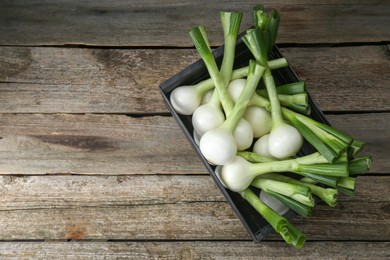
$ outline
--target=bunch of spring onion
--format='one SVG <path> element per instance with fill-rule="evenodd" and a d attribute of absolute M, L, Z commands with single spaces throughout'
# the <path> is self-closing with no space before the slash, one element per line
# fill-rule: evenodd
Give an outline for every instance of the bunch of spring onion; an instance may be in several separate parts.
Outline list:
<path fill-rule="evenodd" d="M 371 164 L 370 156 L 356 157 L 365 144 L 338 130 L 310 118 L 310 108 L 304 82 L 295 82 L 277 87 L 271 71 L 288 65 L 285 59 L 268 60 L 275 43 L 281 15 L 276 11 L 267 14 L 262 5 L 256 5 L 253 9 L 254 26 L 243 36 L 242 40 L 254 56 L 245 67 L 233 69 L 236 45 L 242 14 L 237 12 L 221 12 L 220 16 L 224 35 L 224 53 L 222 63 L 219 68 L 212 54 L 205 27 L 201 26 L 193 28 L 190 32 L 191 38 L 211 77 L 192 86 L 182 86 L 175 89 L 170 96 L 171 104 L 178 113 L 190 116 L 194 129 L 194 137 L 198 142 L 201 153 L 211 164 L 216 165 L 215 173 L 226 188 L 239 193 L 245 200 L 257 210 L 284 239 L 288 243 L 301 248 L 305 241 L 305 236 L 282 216 L 290 209 L 304 217 L 310 216 L 316 201 L 321 200 L 333 208 L 337 203 L 337 196 L 339 191 L 350 196 L 354 195 L 356 176 L 367 172 Z M 297 154 L 300 150 L 304 139 L 318 151 L 298 158 Z"/>

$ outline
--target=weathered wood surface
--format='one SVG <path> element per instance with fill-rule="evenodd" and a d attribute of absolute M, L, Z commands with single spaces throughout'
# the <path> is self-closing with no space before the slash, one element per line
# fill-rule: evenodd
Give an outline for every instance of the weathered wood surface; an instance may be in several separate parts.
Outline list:
<path fill-rule="evenodd" d="M 52 45 L 75 44 L 119 46 L 192 46 L 187 34 L 190 28 L 203 24 L 207 26 L 212 45 L 220 45 L 222 41 L 221 27 L 218 14 L 222 10 L 239 10 L 245 13 L 242 25 L 242 30 L 252 25 L 251 18 L 251 7 L 259 1 L 247 1 L 243 2 L 225 1 L 212 2 L 208 1 L 184 1 L 179 3 L 170 1 L 109 1 L 48 1 L 36 0 L 27 2 L 19 0 L 4 2 L 0 9 L 0 45 Z M 287 43 L 329 43 L 352 42 L 374 42 L 389 41 L 390 33 L 386 25 L 390 24 L 390 7 L 387 1 L 344 1 L 282 1 L 261 1 L 268 8 L 276 8 L 281 12 L 282 20 L 278 42 Z"/>
<path fill-rule="evenodd" d="M 240 259 L 245 260 L 258 259 L 262 260 L 280 258 L 288 260 L 303 259 L 375 259 L 379 260 L 389 259 L 390 255 L 389 250 L 390 242 L 376 242 L 372 243 L 362 242 L 310 242 L 306 243 L 305 247 L 298 250 L 294 250 L 290 247 L 281 242 L 266 242 L 256 243 L 243 241 L 233 242 L 226 241 L 214 242 L 190 241 L 192 242 L 149 242 L 38 242 L 34 243 L 24 242 L 9 242 L 0 244 L 0 257 L 5 260 L 12 259 L 65 259 L 133 259 L 137 260 L 148 259 Z"/>
<path fill-rule="evenodd" d="M 131 117 L 123 115 L 106 115 L 38 114 L 0 114 L 0 174 L 45 174 L 62 173 L 116 175 L 139 174 L 183 174 L 206 173 L 204 167 L 172 117 L 157 116 L 143 117 Z M 326 116 L 334 126 L 352 135 L 357 139 L 367 142 L 367 148 L 363 151 L 373 156 L 374 163 L 371 172 L 376 173 L 390 173 L 390 164 L 388 157 L 390 134 L 390 113 L 385 113 L 336 115 Z"/>
<path fill-rule="evenodd" d="M 278 42 L 283 53 L 301 78 L 307 82 L 312 95 L 333 125 L 368 143 L 364 153 L 373 155 L 374 163 L 370 173 L 358 178 L 356 198 L 340 196 L 340 203 L 334 208 L 318 204 L 310 219 L 296 218 L 292 222 L 309 237 L 304 249 L 296 250 L 282 242 L 280 236 L 273 234 L 261 243 L 254 243 L 217 188 L 162 102 L 158 85 L 199 58 L 188 36 L 189 29 L 200 24 L 206 24 L 213 47 L 223 43 L 218 14 L 220 10 L 240 9 L 245 12 L 241 31 L 251 25 L 250 9 L 256 1 L 181 2 L 169 1 L 67 1 L 17 0 L 1 3 L 0 10 L 0 240 L 0 259 L 211 259 L 272 259 L 278 257 L 289 259 L 390 259 L 390 164 L 389 160 L 390 142 L 390 75 L 389 44 L 390 5 L 382 0 L 350 1 L 312 1 L 306 0 L 261 2 L 268 8 L 278 8 L 283 15 Z"/>
<path fill-rule="evenodd" d="M 92 174 L 146 174 L 169 173 L 197 173 L 205 171 L 196 155 L 172 118 L 158 116 L 154 117 L 134 118 L 123 115 L 87 115 L 55 114 L 51 115 L 37 114 L 1 114 L 0 118 L 2 130 L 0 136 L 2 136 L 0 150 L 3 157 L 0 161 L 1 167 L 0 172 L 4 174 L 34 174 L 57 173 Z"/>
<path fill-rule="evenodd" d="M 210 176 L 146 176 L 139 175 L 135 176 L 35 176 L 14 177 L 4 176 L 0 177 L 0 240 L 43 240 L 82 239 L 117 240 L 251 240 L 244 228 L 216 187 Z M 309 219 L 296 218 L 292 222 L 306 234 L 309 240 L 317 240 L 382 241 L 390 238 L 390 199 L 389 176 L 362 176 L 358 178 L 356 198 L 350 198 L 343 195 L 339 195 L 339 204 L 334 208 L 318 204 Z M 266 239 L 280 240 L 279 235 L 273 235 Z"/>
<path fill-rule="evenodd" d="M 100 49 L 52 48 L 0 47 L 0 112 L 7 113 L 166 113 L 167 109 L 163 103 L 158 87 L 161 83 L 192 63 L 199 58 L 195 50 L 177 49 Z M 389 51 L 386 46 L 356 46 L 358 47 L 320 48 L 285 48 L 281 49 L 302 80 L 306 80 L 311 94 L 323 111 L 390 111 L 390 89 L 388 85 L 390 78 L 390 66 Z"/>

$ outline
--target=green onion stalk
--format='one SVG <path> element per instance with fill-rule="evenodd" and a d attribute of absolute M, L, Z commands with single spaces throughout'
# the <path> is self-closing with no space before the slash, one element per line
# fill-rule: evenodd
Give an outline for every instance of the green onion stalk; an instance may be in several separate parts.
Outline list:
<path fill-rule="evenodd" d="M 278 94 L 290 95 L 297 94 L 307 93 L 306 84 L 304 81 L 297 81 L 299 82 L 295 82 L 286 84 L 279 86 L 276 87 L 276 90 Z M 268 93 L 267 93 L 266 89 L 260 89 L 257 91 L 259 95 L 266 97 L 268 97 Z M 269 67 L 272 69 L 270 66 Z"/>
<path fill-rule="evenodd" d="M 355 158 L 350 160 L 349 163 L 349 167 L 350 175 L 354 176 L 366 173 L 367 172 L 368 172 L 372 164 L 372 160 L 371 156 L 363 156 L 361 157 Z"/>
<path fill-rule="evenodd" d="M 272 178 L 272 179 L 280 181 L 286 181 L 290 180 L 291 183 L 305 185 L 314 190 L 312 192 L 326 202 L 330 206 L 336 205 L 336 201 L 332 201 L 332 195 L 336 189 L 337 190 L 349 196 L 354 196 L 355 188 L 356 176 L 349 176 L 351 175 L 355 175 L 362 174 L 368 171 L 371 164 L 371 156 L 365 156 L 348 161 L 347 155 L 345 154 L 337 159 L 333 165 L 339 164 L 343 165 L 347 165 L 348 171 L 348 176 L 328 176 L 310 172 L 302 172 L 299 174 L 305 177 L 298 181 L 288 177 L 282 178 L 284 177 Z M 238 152 L 237 155 L 252 163 L 258 163 L 271 162 L 276 160 L 251 152 L 246 151 L 242 152 Z M 321 154 L 317 152 L 307 156 L 301 157 L 296 159 L 301 159 L 300 163 L 313 163 L 312 158 L 315 158 L 316 162 L 321 164 L 327 162 L 326 158 L 320 155 Z M 321 183 L 333 188 L 334 189 L 323 190 L 319 188 L 318 193 L 315 184 L 317 183 Z M 266 174 L 261 176 L 264 178 L 272 175 Z M 354 174 L 350 174 L 352 170 Z"/>
<path fill-rule="evenodd" d="M 234 105 L 232 100 L 229 95 L 225 86 L 224 80 L 221 73 L 220 73 L 212 53 L 207 36 L 207 34 L 204 26 L 199 26 L 194 28 L 190 32 L 190 36 L 194 44 L 194 45 L 202 59 L 206 67 L 213 82 L 215 89 L 215 93 L 218 93 L 219 98 L 221 102 L 222 106 L 225 111 L 231 111 Z M 228 56 L 228 53 L 224 54 Z M 232 52 L 232 50 L 229 51 Z"/>
<path fill-rule="evenodd" d="M 310 189 L 311 193 L 316 196 L 318 197 L 331 207 L 333 207 L 337 205 L 337 197 L 338 193 L 337 189 L 331 188 L 326 188 L 319 186 L 316 185 L 312 183 L 309 183 L 286 176 L 281 174 L 275 173 L 270 173 L 261 176 L 262 178 L 283 182 L 305 186 Z"/>
<path fill-rule="evenodd" d="M 220 72 L 218 68 L 212 53 L 204 26 L 201 26 L 194 28 L 190 31 L 190 35 L 194 44 L 206 66 L 215 89 L 209 101 L 205 104 L 198 107 L 194 112 L 192 118 L 192 124 L 196 133 L 201 136 L 208 131 L 219 127 L 224 121 L 226 116 L 228 116 L 232 110 L 234 105 L 227 91 L 227 86 L 233 75 L 233 66 L 235 54 L 235 49 L 236 41 L 242 17 L 242 13 L 234 12 L 221 12 L 220 15 L 224 33 L 224 39 L 225 43 L 224 48 L 224 54 Z M 238 143 L 239 148 L 245 149 L 249 146 L 248 142 Z M 249 68 L 240 70 L 248 74 Z M 223 112 L 221 109 L 221 104 L 223 108 Z"/>
<path fill-rule="evenodd" d="M 305 186 L 309 187 L 314 195 L 318 196 L 330 206 L 335 206 L 337 201 L 336 199 L 337 191 L 338 190 L 349 195 L 352 194 L 353 190 L 349 191 L 348 192 L 348 188 L 354 187 L 354 185 L 346 186 L 342 183 L 348 179 L 352 179 L 348 176 L 328 176 L 307 171 L 299 173 L 301 176 L 305 176 L 299 181 L 294 179 L 283 175 L 279 175 L 274 172 L 261 175 L 262 178 L 266 178 L 271 179 L 278 181 L 282 181 Z M 246 152 L 238 152 L 237 155 L 252 163 L 258 163 L 271 162 L 276 160 L 274 159 L 268 158 L 257 154 L 252 152 L 244 151 Z M 300 158 L 300 163 L 306 164 L 311 163 L 317 163 L 326 165 L 327 161 L 321 154 L 317 152 L 310 155 L 298 158 L 298 161 Z M 339 164 L 343 165 L 347 165 L 348 173 L 350 169 L 350 164 L 347 160 L 347 156 L 341 156 L 334 165 Z M 315 185 L 317 183 L 321 183 L 333 188 L 324 189 Z"/>
<path fill-rule="evenodd" d="M 279 100 L 280 104 L 284 107 L 292 109 L 300 113 L 309 114 L 311 110 L 308 100 L 308 95 L 305 90 L 299 91 L 295 86 L 290 84 L 280 86 L 276 87 L 277 97 Z M 242 89 L 242 84 L 229 84 L 229 92 L 234 102 L 237 102 L 238 97 Z M 260 96 L 264 98 L 268 97 L 268 94 L 262 89 L 258 89 L 254 94 L 253 100 L 251 105 L 256 105 L 257 96 Z"/>
<path fill-rule="evenodd" d="M 235 48 L 238 34 L 242 18 L 242 13 L 238 12 L 220 12 L 220 17 L 224 35 L 224 53 L 220 71 L 219 72 L 213 56 L 212 55 L 211 50 L 204 27 L 200 27 L 203 37 L 196 37 L 200 40 L 203 39 L 206 45 L 202 44 L 201 48 L 195 46 L 203 59 L 207 68 L 208 69 L 212 80 L 216 87 L 217 91 L 214 91 L 210 101 L 217 104 L 221 102 L 226 114 L 230 113 L 234 105 L 227 95 L 226 88 L 232 78 L 235 53 Z M 216 84 L 215 80 L 222 81 L 220 84 Z M 215 78 L 216 74 L 220 74 L 220 78 Z M 193 41 L 196 40 L 190 32 Z M 208 53 L 202 54 L 203 49 Z M 213 78 L 212 73 L 215 74 Z"/>
<path fill-rule="evenodd" d="M 314 178 L 318 181 L 325 183 L 332 182 L 331 185 L 337 185 L 337 178 L 342 177 L 349 177 L 349 172 L 348 163 L 341 163 L 329 164 L 326 159 L 318 153 L 313 154 L 293 159 L 290 159 L 260 163 L 252 163 L 239 156 L 236 156 L 233 161 L 223 166 L 221 170 L 221 178 L 224 183 L 230 190 L 238 192 L 244 190 L 252 183 L 253 179 L 260 175 L 272 172 L 280 172 L 278 173 L 291 172 L 307 177 Z"/>
<path fill-rule="evenodd" d="M 311 108 L 308 103 L 308 97 L 307 93 L 300 93 L 302 94 L 286 95 L 282 94 L 278 94 L 278 98 L 281 105 L 285 107 L 287 107 L 293 110 L 302 114 L 309 115 L 311 112 Z"/>
<path fill-rule="evenodd" d="M 342 154 L 347 151 L 348 147 L 352 144 L 353 138 L 347 134 L 341 131 L 323 123 L 318 122 L 313 119 L 287 109 L 282 109 L 284 117 L 288 119 L 290 123 L 299 129 L 301 134 L 305 137 L 305 139 L 325 157 L 326 157 L 329 162 L 332 162 Z"/>
<path fill-rule="evenodd" d="M 252 181 L 251 185 L 267 192 L 275 192 L 280 194 L 286 196 L 290 197 L 308 206 L 313 207 L 314 205 L 314 201 L 309 188 L 305 186 L 289 183 L 268 179 L 263 178 L 259 176 Z"/>
<path fill-rule="evenodd" d="M 271 106 L 272 124 L 272 128 L 268 140 L 268 150 L 271 155 L 276 158 L 283 159 L 295 155 L 300 149 L 303 143 L 303 138 L 297 129 L 284 121 L 281 110 L 281 105 L 277 95 L 276 87 L 272 73 L 268 66 L 268 61 L 269 55 L 274 46 L 279 25 L 280 19 L 279 13 L 275 11 L 271 14 L 265 13 L 261 6 L 256 6 L 254 9 L 255 28 L 248 31 L 242 39 L 255 58 L 258 63 L 265 67 L 265 71 L 263 76 L 263 80 Z"/>
<path fill-rule="evenodd" d="M 288 221 L 288 220 L 281 216 L 261 201 L 258 196 L 249 189 L 246 189 L 242 191 L 241 190 L 240 194 L 260 215 L 264 217 L 264 218 L 273 228 L 277 232 L 282 236 L 286 243 L 294 245 L 297 248 L 301 248 L 304 244 L 306 239 L 304 234 L 303 234 L 291 224 Z"/>
<path fill-rule="evenodd" d="M 372 163 L 372 158 L 369 156 L 363 156 L 361 157 L 355 158 L 348 161 L 349 176 L 343 176 L 337 177 L 336 183 L 331 184 L 327 184 L 333 187 L 339 191 L 351 197 L 355 195 L 356 177 L 369 171 Z M 314 178 L 302 178 L 301 181 L 314 184 L 317 182 L 315 181 L 313 182 Z"/>
<path fill-rule="evenodd" d="M 235 56 L 235 50 L 237 38 L 242 18 L 242 13 L 236 12 L 220 12 L 220 17 L 222 25 L 224 37 L 224 54 L 221 67 L 220 73 L 222 77 L 225 89 L 229 82 L 230 82 L 232 73 Z"/>
<path fill-rule="evenodd" d="M 287 107 L 293 110 L 302 114 L 309 115 L 311 112 L 311 108 L 308 102 L 308 95 L 306 89 L 305 82 L 303 81 L 296 82 L 287 84 L 276 87 L 276 90 L 280 104 L 284 107 Z M 268 94 L 266 89 L 260 89 L 256 92 L 263 97 L 268 98 Z"/>
<path fill-rule="evenodd" d="M 315 203 L 311 192 L 309 188 L 305 186 L 284 182 L 263 178 L 259 176 L 252 181 L 251 186 L 253 186 L 260 189 L 279 200 L 288 207 L 302 216 L 307 217 L 311 214 L 311 210 L 314 206 Z"/>
<path fill-rule="evenodd" d="M 353 140 L 353 142 L 352 143 L 348 149 L 348 153 L 350 157 L 356 156 L 364 147 L 365 146 L 365 142 L 358 140 Z"/>

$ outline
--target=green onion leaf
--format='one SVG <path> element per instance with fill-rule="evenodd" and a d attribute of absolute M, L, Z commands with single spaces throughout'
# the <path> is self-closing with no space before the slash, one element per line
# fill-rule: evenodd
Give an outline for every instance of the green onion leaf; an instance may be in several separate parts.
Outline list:
<path fill-rule="evenodd" d="M 286 113 L 284 112 L 287 110 L 283 109 L 282 110 L 283 115 L 287 118 L 292 125 L 297 128 L 304 138 L 319 152 L 331 163 L 337 158 L 337 154 L 331 149 L 317 136 L 304 124 L 300 122 L 297 118 Z"/>
<path fill-rule="evenodd" d="M 350 175 L 356 175 L 363 174 L 368 172 L 372 164 L 372 160 L 371 156 L 364 156 L 362 157 L 356 158 L 349 161 L 349 167 Z"/>
<path fill-rule="evenodd" d="M 298 248 L 302 247 L 306 239 L 304 235 L 292 225 L 283 217 L 270 208 L 260 200 L 258 196 L 249 189 L 247 189 L 239 193 L 258 213 L 262 215 L 265 220 L 274 228 L 274 230 L 280 234 L 288 244 L 292 244 Z"/>
<path fill-rule="evenodd" d="M 340 177 L 338 180 L 337 185 L 338 187 L 342 187 L 351 190 L 355 190 L 356 180 L 356 178 L 350 177 Z"/>
<path fill-rule="evenodd" d="M 337 177 L 333 176 L 320 175 L 307 172 L 299 172 L 299 174 L 305 177 L 307 177 L 318 182 L 334 188 L 336 188 L 338 179 Z"/>
<path fill-rule="evenodd" d="M 305 205 L 289 197 L 279 194 L 275 192 L 269 191 L 270 192 L 266 192 L 272 196 L 273 196 L 279 200 L 288 207 L 295 212 L 304 217 L 308 217 L 310 216 L 312 211 L 312 207 Z"/>
<path fill-rule="evenodd" d="M 338 163 L 336 164 L 314 164 L 310 165 L 300 164 L 298 166 L 298 171 L 307 172 L 313 173 L 314 174 L 330 176 L 341 177 L 345 177 L 349 176 L 349 168 L 347 163 Z"/>

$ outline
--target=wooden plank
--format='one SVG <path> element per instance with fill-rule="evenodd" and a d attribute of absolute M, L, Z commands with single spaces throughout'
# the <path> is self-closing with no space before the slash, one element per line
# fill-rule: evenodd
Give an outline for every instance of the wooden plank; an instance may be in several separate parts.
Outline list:
<path fill-rule="evenodd" d="M 100 49 L 0 47 L 0 112 L 5 113 L 152 113 L 166 113 L 167 109 L 163 103 L 158 87 L 162 82 L 180 71 L 198 59 L 198 55 L 195 50 L 175 49 Z M 390 61 L 387 46 L 356 46 L 358 47 L 322 48 L 282 48 L 283 53 L 302 79 L 307 81 L 310 92 L 323 111 L 390 111 L 390 89 L 386 83 L 390 78 Z"/>
<path fill-rule="evenodd" d="M 245 13 L 242 25 L 242 31 L 252 25 L 251 16 L 251 7 L 259 1 L 247 1 L 243 2 L 225 1 L 212 2 L 174 1 L 118 1 L 114 3 L 103 1 L 46 1 L 38 0 L 26 2 L 20 1 L 6 1 L 0 10 L 0 45 L 57 45 L 72 44 L 118 46 L 191 46 L 188 34 L 189 29 L 202 23 L 207 26 L 212 45 L 220 45 L 222 41 L 221 25 L 219 19 L 219 10 L 239 10 Z M 278 41 L 284 43 L 329 43 L 352 42 L 373 42 L 388 41 L 390 34 L 385 25 L 389 23 L 390 7 L 386 1 L 367 1 L 357 3 L 353 1 L 295 1 L 287 3 L 283 1 L 267 1 L 261 2 L 268 8 L 276 8 L 281 11 L 282 19 Z"/>
<path fill-rule="evenodd" d="M 301 80 L 306 80 L 309 91 L 322 110 L 327 111 L 373 111 L 377 110 L 388 111 L 390 108 L 390 88 L 384 84 L 390 81 L 390 68 L 389 49 L 387 45 L 372 48 L 368 46 L 332 48 L 283 48 L 282 52 L 298 75 Z"/>
<path fill-rule="evenodd" d="M 145 174 L 168 173 L 205 173 L 205 169 L 185 138 L 172 118 L 158 116 L 154 117 L 134 118 L 123 115 L 65 115 L 19 114 L 15 115 L 3 114 L 0 120 L 6 123 L 1 126 L 1 141 L 0 153 L 2 157 L 0 161 L 1 167 L 0 172 L 4 174 L 34 174 L 57 173 L 92 174 Z"/>
<path fill-rule="evenodd" d="M 390 113 L 381 113 L 379 114 L 365 114 L 343 115 L 329 115 L 325 116 L 329 119 L 330 124 L 343 131 L 349 134 L 358 140 L 362 140 L 367 143 L 361 154 L 364 155 L 371 155 L 373 159 L 373 164 L 371 168 L 372 173 L 378 172 L 387 173 L 389 168 L 387 163 L 390 150 L 390 130 L 379 126 L 382 124 L 387 124 L 386 121 L 390 121 Z"/>
<path fill-rule="evenodd" d="M 240 222 L 219 192 L 209 176 L 135 176 L 118 178 L 114 176 L 29 176 L 20 177 L 0 176 L 0 240 L 51 240 L 72 239 L 81 240 L 85 239 L 114 240 L 247 240 L 251 239 Z M 293 223 L 307 235 L 309 241 L 316 240 L 388 241 L 390 237 L 389 215 L 390 191 L 388 184 L 390 176 L 360 176 L 357 182 L 357 193 L 355 198 L 340 196 L 338 205 L 333 208 L 318 204 L 313 212 L 313 216 L 307 219 L 299 218 L 294 219 Z M 279 236 L 275 234 L 267 239 L 280 240 Z"/>
<path fill-rule="evenodd" d="M 168 174 L 206 174 L 205 169 L 195 153 L 172 117 L 165 117 L 157 116 L 136 118 L 123 115 L 97 115 L 49 114 L 0 114 L 0 174 L 53 174 L 58 173 L 118 175 L 147 174 L 163 173 Z M 390 113 L 369 114 L 329 115 L 329 119 L 334 126 L 352 134 L 355 138 L 367 142 L 367 148 L 363 151 L 373 156 L 374 163 L 370 172 L 377 173 L 390 173 L 390 163 L 387 157 L 390 145 L 390 124 Z"/>
<path fill-rule="evenodd" d="M 390 256 L 389 252 L 390 242 L 312 242 L 306 243 L 304 248 L 297 250 L 280 242 L 268 242 L 256 243 L 240 241 L 236 242 L 225 242 L 227 241 L 213 242 L 192 241 L 190 242 L 80 242 L 14 242 L 0 243 L 0 255 L 2 259 L 23 259 L 27 258 L 46 259 L 58 258 L 63 259 L 123 259 L 189 259 L 274 259 L 276 256 L 287 260 L 292 259 L 377 259 L 388 259 Z"/>
<path fill-rule="evenodd" d="M 214 184 L 212 178 L 206 175 L 192 175 L 188 176 L 178 175 L 144 175 L 122 176 L 84 176 L 80 175 L 22 176 L 6 175 L 8 176 L 0 176 L 0 211 L 15 210 L 24 210 L 64 208 L 101 207 L 107 207 L 140 206 L 199 202 L 224 202 L 225 200 L 222 194 Z"/>

